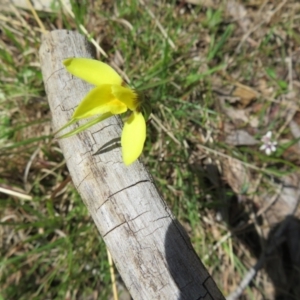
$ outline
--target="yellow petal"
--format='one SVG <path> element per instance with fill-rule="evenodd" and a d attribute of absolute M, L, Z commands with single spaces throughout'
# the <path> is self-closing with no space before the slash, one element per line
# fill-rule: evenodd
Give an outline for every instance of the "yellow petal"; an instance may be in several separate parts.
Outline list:
<path fill-rule="evenodd" d="M 108 65 L 102 62 L 96 60 L 85 58 L 70 58 L 63 61 L 64 65 L 69 72 L 75 76 L 80 78 L 94 85 L 98 86 L 104 84 L 109 84 L 122 85 L 122 79 L 115 70 Z"/>
<path fill-rule="evenodd" d="M 113 114 L 119 114 L 123 113 L 127 111 L 127 106 L 123 103 L 114 97 L 111 92 L 111 85 L 102 85 L 91 90 L 81 102 L 74 112 L 72 119 L 81 119 L 90 117 L 96 115 L 103 114 L 109 112 Z"/>
<path fill-rule="evenodd" d="M 125 104 L 129 109 L 133 111 L 136 110 L 138 103 L 137 94 L 130 88 L 125 87 L 116 85 L 113 85 L 112 88 L 112 93 L 117 99 Z"/>
<path fill-rule="evenodd" d="M 142 152 L 144 144 L 146 137 L 146 123 L 144 118 L 142 114 L 134 111 L 125 123 L 122 133 L 121 141 L 122 149 L 123 160 L 125 165 L 129 165 L 135 161 L 139 157 Z"/>

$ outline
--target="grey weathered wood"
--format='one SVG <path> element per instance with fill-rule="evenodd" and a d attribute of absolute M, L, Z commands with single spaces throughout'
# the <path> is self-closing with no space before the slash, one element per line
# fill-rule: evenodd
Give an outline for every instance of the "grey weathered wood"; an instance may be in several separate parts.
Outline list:
<path fill-rule="evenodd" d="M 75 186 L 79 192 L 108 248 L 121 275 L 129 291 L 134 299 L 183 299 L 224 299 L 214 282 L 197 256 L 186 234 L 174 217 L 154 185 L 153 180 L 142 163 L 138 161 L 129 167 L 125 166 L 122 161 L 120 147 L 112 147 L 106 151 L 99 151 L 103 145 L 120 138 L 122 124 L 119 118 L 113 117 L 75 136 L 58 141 L 62 150 Z M 85 38 L 76 32 L 62 31 L 52 31 L 44 36 L 40 50 L 40 58 L 45 87 L 53 119 L 53 131 L 57 130 L 69 120 L 74 109 L 89 90 L 91 86 L 67 73 L 62 64 L 62 60 L 69 57 L 92 57 L 92 51 Z M 101 152 L 95 156 L 96 151 Z"/>

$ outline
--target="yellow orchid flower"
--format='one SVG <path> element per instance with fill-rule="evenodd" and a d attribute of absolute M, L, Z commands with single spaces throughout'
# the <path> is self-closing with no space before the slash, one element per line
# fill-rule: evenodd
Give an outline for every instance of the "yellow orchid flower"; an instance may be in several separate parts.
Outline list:
<path fill-rule="evenodd" d="M 86 81 L 97 86 L 88 93 L 75 110 L 71 119 L 68 123 L 59 130 L 60 131 L 77 121 L 81 119 L 98 116 L 85 124 L 62 136 L 60 138 L 68 137 L 78 133 L 103 120 L 114 115 L 125 113 L 128 109 L 133 112 L 125 122 L 121 138 L 122 153 L 124 164 L 129 165 L 135 161 L 139 157 L 142 152 L 146 136 L 146 122 L 141 110 L 149 110 L 149 103 L 145 104 L 135 91 L 126 85 L 116 71 L 106 64 L 96 60 L 84 58 L 70 58 L 63 61 L 65 67 L 69 73 Z"/>

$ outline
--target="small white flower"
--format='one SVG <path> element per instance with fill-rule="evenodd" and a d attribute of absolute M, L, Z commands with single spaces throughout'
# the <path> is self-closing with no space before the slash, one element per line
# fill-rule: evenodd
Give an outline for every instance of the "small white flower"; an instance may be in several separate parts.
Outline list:
<path fill-rule="evenodd" d="M 276 141 L 272 141 L 272 133 L 273 132 L 269 131 L 262 137 L 261 142 L 263 143 L 260 148 L 261 151 L 265 151 L 266 154 L 269 155 L 273 152 L 277 151 L 276 150 L 277 143 Z"/>

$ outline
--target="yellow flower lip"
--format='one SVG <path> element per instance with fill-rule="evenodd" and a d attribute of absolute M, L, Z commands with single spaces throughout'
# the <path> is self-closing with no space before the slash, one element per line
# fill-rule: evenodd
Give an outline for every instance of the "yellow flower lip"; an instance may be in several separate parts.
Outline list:
<path fill-rule="evenodd" d="M 128 166 L 134 162 L 141 155 L 146 137 L 146 122 L 141 110 L 141 105 L 140 100 L 136 92 L 125 85 L 122 79 L 115 70 L 105 63 L 96 60 L 85 58 L 68 58 L 62 62 L 69 73 L 90 83 L 96 86 L 84 98 L 75 110 L 71 119 L 61 130 L 72 124 L 78 120 L 91 117 L 98 116 L 95 120 L 90 121 L 87 123 L 60 137 L 62 138 L 71 136 L 80 132 L 95 124 L 97 120 L 102 121 L 106 118 L 126 112 L 128 109 L 133 112 L 125 122 L 121 138 L 122 154 L 124 164 Z"/>
<path fill-rule="evenodd" d="M 138 99 L 137 95 L 135 91 L 127 87 L 120 86 L 116 85 L 112 85 L 111 87 L 112 93 L 115 97 L 125 104 L 131 111 L 135 111 L 137 109 L 138 105 Z"/>

